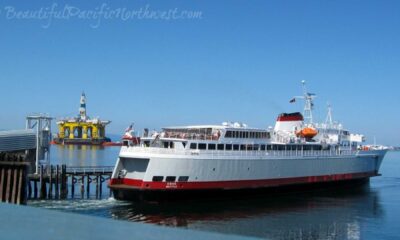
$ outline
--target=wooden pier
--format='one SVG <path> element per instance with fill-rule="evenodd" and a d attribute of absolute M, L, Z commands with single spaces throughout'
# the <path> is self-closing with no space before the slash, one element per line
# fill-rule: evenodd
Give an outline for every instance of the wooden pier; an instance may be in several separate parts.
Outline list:
<path fill-rule="evenodd" d="M 50 165 L 46 167 L 40 166 L 39 174 L 31 174 L 28 176 L 29 180 L 28 187 L 28 199 L 60 199 L 75 198 L 79 193 L 81 199 L 89 199 L 94 191 L 95 199 L 101 199 L 103 196 L 103 186 L 106 181 L 110 179 L 113 170 L 113 166 L 74 167 L 68 167 L 65 165 Z M 90 191 L 93 184 L 94 190 Z M 110 190 L 108 196 L 112 195 Z"/>
<path fill-rule="evenodd" d="M 25 189 L 26 191 L 26 179 L 28 170 L 30 163 L 25 161 L 24 157 L 20 155 L 12 153 L 0 153 L 0 202 L 12 203 L 17 204 L 25 204 L 27 199 Z"/>

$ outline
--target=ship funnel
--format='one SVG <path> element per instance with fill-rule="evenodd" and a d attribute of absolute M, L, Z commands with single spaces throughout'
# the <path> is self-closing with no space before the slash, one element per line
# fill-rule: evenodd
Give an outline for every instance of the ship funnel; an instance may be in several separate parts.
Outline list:
<path fill-rule="evenodd" d="M 275 132 L 281 131 L 288 132 L 293 132 L 297 131 L 301 129 L 303 125 L 303 120 L 304 120 L 303 116 L 300 112 L 296 112 L 294 113 L 283 113 L 278 116 L 274 129 Z"/>

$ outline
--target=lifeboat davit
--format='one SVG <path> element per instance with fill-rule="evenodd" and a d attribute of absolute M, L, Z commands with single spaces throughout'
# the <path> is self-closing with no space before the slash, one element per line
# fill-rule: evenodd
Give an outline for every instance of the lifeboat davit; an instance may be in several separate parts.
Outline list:
<path fill-rule="evenodd" d="M 299 137 L 301 137 L 305 138 L 310 139 L 317 135 L 318 133 L 319 132 L 315 129 L 310 127 L 307 127 L 297 132 L 296 131 L 296 135 Z"/>

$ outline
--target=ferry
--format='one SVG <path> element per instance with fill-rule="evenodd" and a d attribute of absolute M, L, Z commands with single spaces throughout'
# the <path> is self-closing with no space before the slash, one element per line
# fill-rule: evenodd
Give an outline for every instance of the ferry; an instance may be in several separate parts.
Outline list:
<path fill-rule="evenodd" d="M 305 102 L 303 113 L 298 112 L 279 114 L 274 127 L 264 129 L 250 127 L 242 123 L 225 122 L 220 125 L 206 125 L 167 127 L 160 132 L 148 133 L 141 137 L 139 142 L 128 140 L 123 142 L 109 185 L 116 199 L 123 200 L 150 201 L 164 199 L 211 196 L 245 195 L 250 192 L 285 189 L 300 189 L 334 184 L 342 186 L 361 181 L 368 181 L 370 177 L 379 176 L 379 168 L 388 149 L 381 147 L 369 148 L 363 147 L 366 138 L 360 134 L 354 134 L 347 130 L 340 124 L 333 122 L 330 107 L 326 123 L 314 123 L 312 112 L 316 95 L 306 91 L 305 82 L 303 81 L 303 95 L 293 98 L 290 103 L 302 98 Z"/>

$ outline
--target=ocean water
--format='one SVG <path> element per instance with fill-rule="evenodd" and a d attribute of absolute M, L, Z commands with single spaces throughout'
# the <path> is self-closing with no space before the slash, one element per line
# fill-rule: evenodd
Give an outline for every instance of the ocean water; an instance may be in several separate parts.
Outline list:
<path fill-rule="evenodd" d="M 276 196 L 251 197 L 244 200 L 212 200 L 193 202 L 187 202 L 156 204 L 138 204 L 116 200 L 105 195 L 102 199 L 88 199 L 48 200 L 44 201 L 36 200 L 29 201 L 28 205 L 45 208 L 115 219 L 167 226 L 257 237 L 268 239 L 400 239 L 399 217 L 400 213 L 400 152 L 388 152 L 384 160 L 380 171 L 382 176 L 373 178 L 366 184 L 360 187 L 354 187 L 343 190 L 332 190 L 307 193 Z M 98 148 L 94 147 L 58 146 L 52 146 L 52 163 L 65 163 L 69 165 L 114 165 L 119 151 L 119 147 Z"/>

